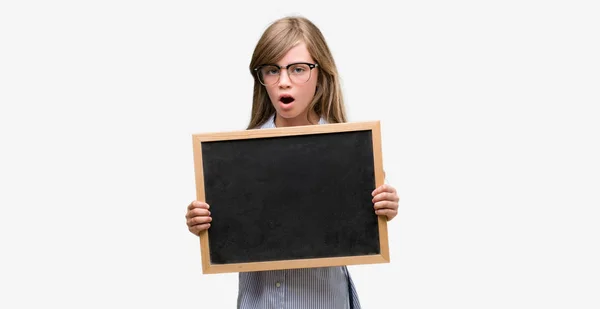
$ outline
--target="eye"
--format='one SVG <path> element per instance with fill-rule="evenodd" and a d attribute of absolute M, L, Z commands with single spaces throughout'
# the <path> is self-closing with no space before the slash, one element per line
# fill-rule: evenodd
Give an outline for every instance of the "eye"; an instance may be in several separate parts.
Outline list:
<path fill-rule="evenodd" d="M 297 75 L 305 73 L 309 68 L 306 65 L 302 64 L 298 64 L 291 67 L 291 73 Z"/>
<path fill-rule="evenodd" d="M 261 69 L 263 75 L 267 76 L 268 75 L 279 75 L 279 68 L 278 68 L 274 66 L 266 66 Z"/>

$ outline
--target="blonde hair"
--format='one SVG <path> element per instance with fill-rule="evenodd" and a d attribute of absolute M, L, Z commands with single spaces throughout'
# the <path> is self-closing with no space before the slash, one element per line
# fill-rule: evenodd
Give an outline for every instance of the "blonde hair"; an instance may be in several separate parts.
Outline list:
<path fill-rule="evenodd" d="M 254 80 L 254 89 L 251 119 L 247 129 L 253 129 L 265 123 L 275 111 L 265 88 L 259 81 L 254 69 L 260 65 L 268 63 L 274 63 L 281 59 L 289 50 L 300 42 L 304 42 L 310 54 L 318 65 L 319 71 L 315 96 L 307 108 L 323 118 L 329 123 L 341 123 L 347 121 L 339 77 L 335 63 L 329 48 L 320 30 L 310 21 L 303 17 L 290 16 L 276 20 L 266 29 L 256 45 L 249 68 Z"/>

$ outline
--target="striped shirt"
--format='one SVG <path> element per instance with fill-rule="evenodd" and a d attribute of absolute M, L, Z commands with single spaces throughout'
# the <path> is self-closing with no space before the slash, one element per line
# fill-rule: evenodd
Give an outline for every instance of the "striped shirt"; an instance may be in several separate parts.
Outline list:
<path fill-rule="evenodd" d="M 340 267 L 330 267 L 247 272 L 239 272 L 239 280 L 238 309 L 357 309 L 361 308 L 354 284 L 346 266 Z M 274 115 L 259 128 L 275 128 Z M 321 118 L 318 124 L 326 124 L 325 120 Z"/>

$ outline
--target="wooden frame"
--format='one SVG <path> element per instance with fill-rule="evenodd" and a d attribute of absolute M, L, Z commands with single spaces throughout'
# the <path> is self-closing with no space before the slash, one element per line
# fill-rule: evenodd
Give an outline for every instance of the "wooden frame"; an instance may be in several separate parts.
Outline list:
<path fill-rule="evenodd" d="M 202 143 L 216 141 L 246 140 L 250 139 L 278 137 L 358 131 L 371 131 L 372 141 L 374 176 L 376 188 L 384 184 L 384 174 L 382 166 L 381 140 L 380 125 L 379 120 L 370 122 L 364 122 L 329 124 L 248 130 L 239 131 L 197 134 L 192 135 L 195 177 L 197 200 L 205 201 L 205 194 Z M 210 229 L 201 233 L 200 238 L 202 269 L 205 274 L 272 270 L 302 268 L 382 263 L 390 263 L 387 228 L 387 220 L 385 216 L 378 216 L 377 220 L 379 235 L 379 242 L 380 254 L 370 255 L 317 258 L 258 262 L 223 264 L 211 264 L 209 237 Z"/>

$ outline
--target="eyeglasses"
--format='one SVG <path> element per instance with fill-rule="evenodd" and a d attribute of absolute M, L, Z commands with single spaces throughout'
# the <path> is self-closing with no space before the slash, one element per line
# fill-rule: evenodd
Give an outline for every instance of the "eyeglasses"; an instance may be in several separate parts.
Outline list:
<path fill-rule="evenodd" d="M 285 66 L 281 66 L 274 64 L 265 64 L 257 67 L 254 70 L 257 74 L 259 80 L 262 85 L 268 86 L 276 84 L 279 81 L 282 69 L 286 69 L 288 76 L 292 82 L 297 83 L 306 83 L 310 78 L 312 69 L 319 66 L 316 64 L 302 62 L 292 63 Z"/>

